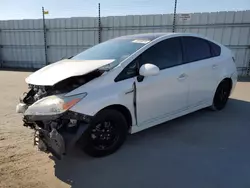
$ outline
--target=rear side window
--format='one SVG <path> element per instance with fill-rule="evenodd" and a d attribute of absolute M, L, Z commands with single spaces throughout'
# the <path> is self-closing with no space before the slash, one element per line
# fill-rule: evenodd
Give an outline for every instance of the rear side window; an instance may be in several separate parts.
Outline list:
<path fill-rule="evenodd" d="M 220 56 L 221 52 L 221 47 L 217 45 L 212 42 L 209 42 L 211 50 L 211 52 L 213 57 Z"/>
<path fill-rule="evenodd" d="M 186 59 L 185 57 L 185 62 L 192 62 L 205 59 L 212 57 L 212 56 L 209 43 L 206 40 L 195 37 L 182 37 L 182 40 L 185 51 Z"/>

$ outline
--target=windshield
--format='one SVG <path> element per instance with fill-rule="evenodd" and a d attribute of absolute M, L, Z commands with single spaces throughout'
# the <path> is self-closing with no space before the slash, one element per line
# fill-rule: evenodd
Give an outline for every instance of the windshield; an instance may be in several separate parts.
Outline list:
<path fill-rule="evenodd" d="M 114 61 L 110 64 L 108 69 L 115 67 L 117 65 L 126 58 L 149 42 L 151 42 L 149 40 L 145 40 L 126 38 L 117 38 L 115 39 L 109 40 L 105 42 L 99 44 L 90 48 L 71 58 L 71 59 L 80 60 L 97 60 L 114 59 Z"/>

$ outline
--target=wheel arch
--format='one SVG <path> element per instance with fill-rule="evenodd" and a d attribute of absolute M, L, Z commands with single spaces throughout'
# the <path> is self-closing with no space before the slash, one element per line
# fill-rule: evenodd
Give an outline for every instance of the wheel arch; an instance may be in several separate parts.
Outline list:
<path fill-rule="evenodd" d="M 230 92 L 231 92 L 233 84 L 232 79 L 229 77 L 225 77 L 220 80 L 222 81 L 219 81 L 213 93 L 214 93 L 213 96 L 212 100 L 213 100 L 216 93 L 217 89 L 222 82 L 224 81 L 228 81 L 230 85 Z"/>
<path fill-rule="evenodd" d="M 221 82 L 222 83 L 223 81 L 227 81 L 230 85 L 230 91 L 231 91 L 233 84 L 233 82 L 231 78 L 230 77 L 226 77 L 222 79 L 219 83 L 217 87 L 217 89 Z"/>
<path fill-rule="evenodd" d="M 110 105 L 105 107 L 100 110 L 99 111 L 98 113 L 103 110 L 108 109 L 113 109 L 118 111 L 123 114 L 128 124 L 128 130 L 132 125 L 132 116 L 130 111 L 126 106 L 119 104 L 112 104 L 114 105 Z"/>
<path fill-rule="evenodd" d="M 224 81 L 228 81 L 230 85 L 230 92 L 231 92 L 233 84 L 232 79 L 229 77 L 226 77 L 222 78 L 220 82 L 219 81 L 214 91 L 213 98 L 213 100 L 217 89 L 222 82 Z"/>
<path fill-rule="evenodd" d="M 231 78 L 229 77 L 224 77 L 217 85 L 217 86 L 215 90 L 212 102 L 212 106 L 211 104 L 210 109 L 212 109 L 214 111 L 220 110 L 224 108 L 225 105 L 225 103 L 223 107 L 216 107 L 214 103 L 215 99 L 216 93 L 221 83 L 226 82 L 229 84 L 229 94 L 228 98 L 229 97 L 233 86 L 233 82 Z"/>

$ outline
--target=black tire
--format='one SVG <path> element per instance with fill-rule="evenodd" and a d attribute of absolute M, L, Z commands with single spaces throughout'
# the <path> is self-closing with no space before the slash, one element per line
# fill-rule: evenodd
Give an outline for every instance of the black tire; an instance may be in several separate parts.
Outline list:
<path fill-rule="evenodd" d="M 213 101 L 213 106 L 212 104 L 211 109 L 217 111 L 221 110 L 226 106 L 230 93 L 231 89 L 231 85 L 229 80 L 223 80 L 219 85 L 217 88 Z"/>
<path fill-rule="evenodd" d="M 126 139 L 128 128 L 127 122 L 123 114 L 116 110 L 110 109 L 105 109 L 97 113 L 97 114 L 93 119 L 89 127 L 85 132 L 83 136 L 84 136 L 83 140 L 84 138 L 85 143 L 83 147 L 83 151 L 87 154 L 93 157 L 101 157 L 109 155 L 113 153 L 119 149 L 122 145 Z"/>

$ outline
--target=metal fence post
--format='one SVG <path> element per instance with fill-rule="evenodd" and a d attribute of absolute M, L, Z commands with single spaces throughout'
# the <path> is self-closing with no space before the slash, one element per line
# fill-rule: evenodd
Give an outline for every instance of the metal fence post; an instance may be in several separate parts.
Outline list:
<path fill-rule="evenodd" d="M 176 12 L 177 4 L 177 0 L 175 0 L 174 10 L 173 21 L 173 27 L 172 31 L 174 34 L 175 30 L 176 18 Z"/>
<path fill-rule="evenodd" d="M 100 7 L 100 3 L 98 3 L 98 35 L 99 39 L 98 37 L 98 42 L 101 43 L 101 29 L 102 31 L 101 24 L 101 18 Z"/>
<path fill-rule="evenodd" d="M 42 7 L 43 20 L 43 24 L 44 38 L 44 47 L 45 57 L 45 61 L 46 65 L 48 65 L 48 61 L 47 46 L 47 39 L 46 41 L 47 35 L 47 31 L 45 22 L 45 18 L 44 7 Z"/>
<path fill-rule="evenodd" d="M 250 74 L 250 58 L 248 61 L 247 74 L 245 75 L 249 76 Z"/>

